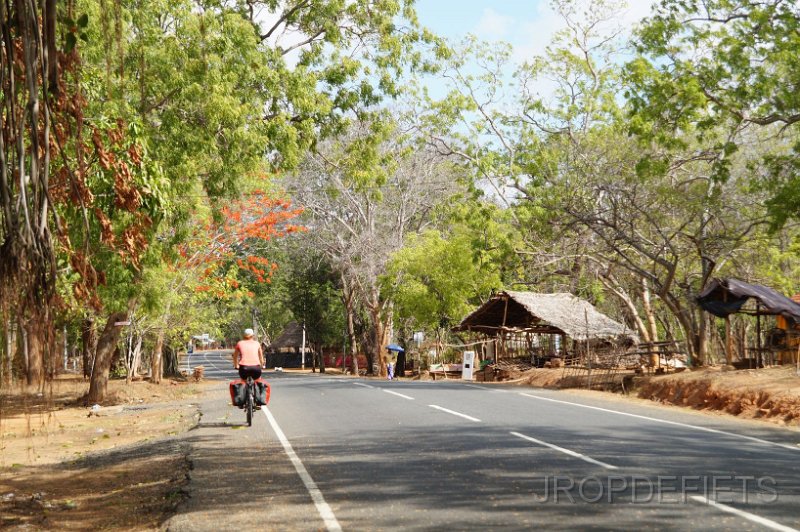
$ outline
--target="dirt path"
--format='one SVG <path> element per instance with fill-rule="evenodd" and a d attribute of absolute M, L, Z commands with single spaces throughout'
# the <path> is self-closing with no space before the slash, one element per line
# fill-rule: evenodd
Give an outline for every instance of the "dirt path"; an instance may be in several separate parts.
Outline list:
<path fill-rule="evenodd" d="M 182 436 L 197 422 L 197 402 L 209 385 L 171 382 L 156 386 L 142 381 L 127 385 L 122 381 L 111 381 L 112 404 L 93 409 L 76 403 L 86 384 L 80 379 L 60 379 L 44 395 L 17 393 L 0 396 L 0 528 L 15 530 L 38 529 L 65 530 L 106 529 L 125 530 L 157 530 L 183 498 L 189 465 L 187 444 Z"/>

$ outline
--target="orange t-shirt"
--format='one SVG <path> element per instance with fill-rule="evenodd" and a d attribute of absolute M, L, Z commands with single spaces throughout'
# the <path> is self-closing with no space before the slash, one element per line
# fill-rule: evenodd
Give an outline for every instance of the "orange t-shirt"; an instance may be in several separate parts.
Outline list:
<path fill-rule="evenodd" d="M 259 341 L 251 340 L 241 340 L 236 344 L 236 348 L 239 352 L 239 364 L 245 366 L 261 366 L 260 360 L 258 355 L 260 347 Z"/>

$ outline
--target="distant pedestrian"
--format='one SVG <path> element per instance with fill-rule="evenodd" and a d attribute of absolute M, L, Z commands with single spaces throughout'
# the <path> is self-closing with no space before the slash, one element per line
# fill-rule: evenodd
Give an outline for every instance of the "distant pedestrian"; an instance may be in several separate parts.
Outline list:
<path fill-rule="evenodd" d="M 387 365 L 387 376 L 388 380 L 392 380 L 394 375 L 394 366 L 393 362 L 388 362 Z"/>

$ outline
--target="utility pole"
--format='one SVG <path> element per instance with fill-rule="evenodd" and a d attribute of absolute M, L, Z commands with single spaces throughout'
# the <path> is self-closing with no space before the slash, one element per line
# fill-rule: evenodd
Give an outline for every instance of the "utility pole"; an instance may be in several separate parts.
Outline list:
<path fill-rule="evenodd" d="M 257 315 L 257 310 L 254 306 L 252 309 L 253 328 L 254 336 L 254 340 L 258 341 L 258 333 L 257 320 L 256 313 Z"/>
<path fill-rule="evenodd" d="M 306 338 L 306 307 L 307 291 L 307 287 L 304 288 L 302 307 L 302 331 L 301 354 L 301 369 L 305 369 Z"/>
<path fill-rule="evenodd" d="M 306 340 L 306 324 L 304 318 L 302 326 L 302 332 L 301 355 L 301 369 L 305 369 L 305 362 Z"/>

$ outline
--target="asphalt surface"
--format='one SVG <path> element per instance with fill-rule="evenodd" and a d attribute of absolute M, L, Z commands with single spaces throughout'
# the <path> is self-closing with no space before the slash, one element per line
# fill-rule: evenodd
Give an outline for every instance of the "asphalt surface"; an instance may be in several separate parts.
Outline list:
<path fill-rule="evenodd" d="M 244 426 L 244 412 L 228 405 L 227 381 L 234 378 L 229 352 L 194 353 L 189 366 L 204 365 L 208 379 L 220 379 L 220 386 L 201 404 L 202 419 L 189 436 L 193 465 L 187 501 L 167 526 L 171 530 L 225 530 L 243 527 L 273 530 L 509 529 L 588 530 L 800 530 L 800 432 L 733 419 L 565 392 L 460 382 L 379 381 L 335 376 L 265 372 L 272 387 L 270 407 L 259 412 L 252 428 Z"/>

